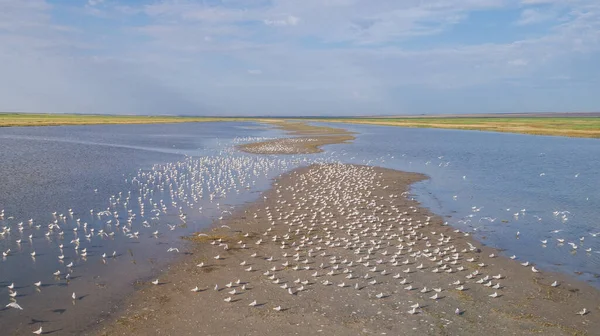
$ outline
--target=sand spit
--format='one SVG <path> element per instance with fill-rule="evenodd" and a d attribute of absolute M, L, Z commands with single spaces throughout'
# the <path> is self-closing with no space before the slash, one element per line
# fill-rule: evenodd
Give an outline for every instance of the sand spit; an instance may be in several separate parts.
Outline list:
<path fill-rule="evenodd" d="M 343 143 L 354 140 L 353 133 L 343 129 L 329 127 L 309 125 L 303 122 L 282 121 L 275 120 L 266 122 L 285 131 L 291 135 L 297 136 L 293 138 L 284 138 L 246 144 L 238 146 L 239 149 L 245 152 L 256 154 L 305 154 L 318 153 L 324 151 L 320 148 L 325 145 Z"/>
<path fill-rule="evenodd" d="M 462 233 L 443 225 L 443 220 L 418 205 L 407 192 L 411 183 L 424 179 L 423 175 L 365 166 L 329 164 L 301 168 L 281 176 L 260 200 L 216 223 L 213 229 L 189 238 L 188 253 L 158 276 L 158 286 L 148 281 L 128 302 L 122 315 L 95 332 L 99 335 L 447 335 L 594 335 L 600 328 L 600 293 L 591 286 L 550 273 L 532 271 L 531 265 L 521 267 L 522 260 L 495 256 L 498 252 L 483 246 Z M 583 315 L 577 315 L 584 307 L 587 312 Z"/>

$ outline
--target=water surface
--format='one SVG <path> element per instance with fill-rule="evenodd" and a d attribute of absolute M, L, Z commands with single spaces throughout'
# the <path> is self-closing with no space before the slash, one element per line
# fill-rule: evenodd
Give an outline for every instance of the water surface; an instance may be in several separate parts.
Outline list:
<path fill-rule="evenodd" d="M 600 168 L 600 140 L 487 132 L 434 129 L 424 129 L 343 124 L 344 128 L 357 132 L 357 139 L 349 144 L 328 146 L 328 151 L 336 151 L 344 162 L 362 163 L 427 174 L 431 179 L 415 185 L 413 190 L 422 203 L 447 219 L 448 223 L 473 234 L 484 243 L 504 250 L 505 255 L 516 255 L 520 261 L 529 260 L 544 269 L 564 272 L 600 286 Z M 565 239 L 561 244 L 557 239 Z M 576 250 L 569 243 L 575 244 Z"/>

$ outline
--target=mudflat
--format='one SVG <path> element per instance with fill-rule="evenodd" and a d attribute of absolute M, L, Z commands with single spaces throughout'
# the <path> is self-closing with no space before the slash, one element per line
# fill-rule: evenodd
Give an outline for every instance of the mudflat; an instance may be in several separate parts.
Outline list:
<path fill-rule="evenodd" d="M 411 184 L 424 179 L 423 175 L 367 166 L 329 164 L 304 167 L 280 176 L 258 201 L 215 223 L 211 229 L 188 237 L 187 253 L 158 276 L 158 285 L 148 281 L 127 302 L 119 315 L 92 332 L 98 335 L 454 335 L 595 335 L 600 327 L 600 293 L 594 288 L 561 275 L 540 271 L 517 256 L 512 260 L 473 240 L 470 236 L 444 224 L 443 219 L 429 212 L 412 199 L 409 190 Z"/>
<path fill-rule="evenodd" d="M 256 154 L 309 154 L 322 152 L 321 146 L 332 144 L 336 144 L 348 142 L 355 139 L 352 132 L 339 128 L 310 125 L 304 122 L 284 120 L 270 120 L 268 123 L 279 129 L 286 131 L 286 133 L 295 137 L 273 139 L 265 141 L 251 143 L 238 146 L 239 149 L 245 152 Z"/>

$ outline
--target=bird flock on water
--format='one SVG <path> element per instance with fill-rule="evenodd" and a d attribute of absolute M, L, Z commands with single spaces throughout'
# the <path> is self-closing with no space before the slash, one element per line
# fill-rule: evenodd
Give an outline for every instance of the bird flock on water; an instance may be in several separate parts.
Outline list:
<path fill-rule="evenodd" d="M 164 238 L 173 243 L 173 237 L 190 232 L 190 217 L 202 216 L 202 212 L 211 213 L 215 220 L 221 220 L 229 211 L 228 206 L 219 203 L 233 195 L 249 193 L 259 180 L 264 179 L 270 174 L 282 172 L 297 164 L 294 159 L 231 155 L 230 149 L 217 156 L 197 157 L 187 157 L 182 161 L 154 165 L 151 169 L 143 170 L 125 180 L 128 190 L 110 196 L 106 208 L 78 212 L 70 208 L 64 214 L 57 211 L 48 214 L 49 219 L 33 219 L 21 220 L 0 209 L 0 244 L 7 247 L 2 250 L 2 262 L 0 267 L 8 292 L 5 308 L 20 310 L 37 308 L 21 305 L 20 299 L 27 296 L 47 294 L 51 296 L 53 291 L 43 289 L 54 286 L 68 286 L 74 281 L 85 278 L 85 265 L 94 260 L 106 264 L 126 253 L 123 242 L 129 240 L 139 241 Z M 18 269 L 5 269 L 13 258 L 18 266 L 22 263 L 40 264 L 39 270 L 55 265 L 54 270 L 45 274 L 36 271 L 37 278 L 26 284 L 20 278 Z M 74 303 L 85 297 L 70 293 L 68 298 Z M 165 250 L 169 253 L 179 253 L 179 247 L 171 246 Z M 108 250 L 105 246 L 114 241 L 122 243 L 113 244 L 115 249 Z M 207 204 L 213 207 L 212 211 L 203 206 Z M 41 327 L 35 333 L 43 333 Z"/>
<path fill-rule="evenodd" d="M 422 308 L 456 293 L 466 291 L 475 292 L 489 300 L 501 300 L 506 295 L 510 295 L 510 276 L 494 272 L 495 268 L 484 261 L 496 258 L 495 254 L 483 255 L 462 231 L 452 229 L 419 212 L 416 206 L 401 207 L 394 203 L 399 199 L 410 197 L 407 192 L 374 196 L 375 192 L 388 189 L 389 185 L 380 185 L 372 168 L 333 164 L 315 167 L 307 173 L 297 175 L 295 184 L 285 187 L 275 183 L 276 205 L 254 213 L 254 219 L 268 224 L 262 232 L 238 232 L 244 237 L 238 241 L 220 238 L 211 241 L 214 251 L 213 261 L 200 263 L 196 266 L 200 268 L 227 262 L 230 255 L 226 252 L 234 247 L 243 250 L 247 258 L 238 263 L 240 277 L 225 283 L 214 284 L 213 290 L 222 293 L 222 299 L 226 304 L 245 305 L 252 307 L 270 305 L 275 312 L 289 309 L 285 300 L 269 302 L 269 297 L 252 294 L 254 286 L 268 286 L 294 297 L 300 297 L 326 288 L 349 295 L 366 292 L 372 300 L 397 300 L 405 302 L 404 313 L 412 315 L 420 314 Z M 195 293 L 210 290 L 210 286 L 196 286 L 188 290 Z M 589 311 L 584 308 L 572 314 L 586 315 Z M 452 311 L 459 315 L 465 313 L 459 306 Z M 555 281 L 547 286 L 558 287 L 559 283 Z M 540 272 L 532 266 L 533 273 Z"/>
<path fill-rule="evenodd" d="M 324 187 L 321 191 L 290 204 L 278 199 L 278 207 L 267 211 L 267 217 L 283 219 L 288 232 L 273 233 L 270 227 L 259 240 L 243 243 L 242 249 L 270 242 L 281 244 L 281 255 L 263 256 L 255 252 L 239 266 L 246 272 L 259 272 L 274 285 L 292 295 L 300 295 L 314 286 L 334 286 L 342 290 L 361 290 L 375 286 L 383 281 L 392 281 L 407 292 L 418 292 L 422 300 L 443 300 L 446 291 L 463 291 L 478 285 L 490 291 L 487 295 L 490 299 L 502 298 L 505 275 L 486 273 L 486 263 L 478 261 L 475 245 L 457 246 L 453 244 L 453 236 L 469 234 L 457 231 L 450 235 L 427 230 L 430 220 L 414 220 L 409 213 L 417 209 L 385 209 L 373 204 L 361 205 L 372 208 L 373 214 L 356 213 L 362 198 L 355 196 L 370 183 L 368 174 L 342 166 L 332 165 L 327 180 L 319 181 Z M 39 256 L 35 246 L 50 243 L 55 254 L 44 253 L 43 262 L 56 262 L 56 270 L 49 274 L 39 274 L 40 278 L 29 284 L 9 280 L 7 308 L 23 310 L 17 299 L 24 295 L 15 285 L 41 292 L 45 285 L 59 283 L 68 285 L 79 268 L 91 258 L 105 262 L 117 258 L 122 251 L 100 249 L 93 246 L 97 241 L 113 240 L 117 237 L 136 240 L 147 237 L 156 238 L 186 225 L 190 211 L 203 211 L 199 204 L 205 201 L 217 204 L 231 194 L 251 189 L 259 178 L 263 178 L 273 171 L 284 171 L 300 163 L 291 159 L 271 159 L 255 156 L 231 156 L 229 151 L 220 156 L 195 158 L 155 166 L 149 170 L 142 170 L 126 181 L 131 190 L 111 195 L 106 209 L 77 212 L 69 208 L 65 214 L 53 212 L 49 221 L 33 219 L 19 220 L 0 209 L 0 240 L 10 244 L 2 253 L 3 260 L 26 254 L 35 263 Z M 418 284 L 411 281 L 411 273 L 426 272 L 445 274 L 454 279 L 446 286 Z M 222 286 L 216 285 L 214 290 L 227 292 L 224 302 L 232 303 L 249 288 L 249 284 L 237 279 Z M 330 197 L 347 222 L 342 224 L 326 218 L 327 208 L 318 207 Z M 279 143 L 267 143 L 256 150 L 280 153 L 290 147 Z M 558 245 L 568 244 L 575 251 L 585 243 L 583 235 L 578 242 L 555 238 Z M 340 257 L 333 252 L 339 249 L 352 250 L 356 258 Z M 418 302 L 407 307 L 407 313 L 418 314 L 423 303 Z M 553 217 L 568 221 L 569 211 L 554 211 Z M 280 277 L 283 270 L 297 272 L 297 279 Z M 294 209 L 312 209 L 313 216 L 295 214 Z M 521 265 L 536 273 L 540 272 L 535 266 L 525 260 Z M 389 298 L 393 293 L 378 292 L 372 296 L 378 299 Z M 230 243 L 215 241 L 214 246 L 228 250 Z M 247 303 L 252 307 L 261 306 L 256 298 Z M 481 216 L 480 221 L 494 222 L 494 218 Z M 179 253 L 178 247 L 168 247 L 167 252 Z M 272 308 L 277 311 L 286 310 L 281 303 Z M 514 214 L 515 218 L 524 217 L 524 209 Z M 224 260 L 222 254 L 216 254 L 214 261 Z M 301 192 L 303 180 L 293 192 Z M 69 299 L 76 301 L 79 297 L 73 292 Z M 226 210 L 222 210 L 218 220 L 225 218 Z M 584 308 L 578 314 L 585 315 L 590 312 Z M 479 212 L 482 207 L 473 207 L 473 213 Z M 585 252 L 597 252 L 586 246 Z M 33 333 L 42 334 L 42 326 Z M 191 292 L 203 291 L 196 286 Z M 595 239 L 600 233 L 589 233 Z M 548 244 L 548 239 L 542 239 L 542 245 Z M 556 280 L 550 286 L 559 287 Z"/>

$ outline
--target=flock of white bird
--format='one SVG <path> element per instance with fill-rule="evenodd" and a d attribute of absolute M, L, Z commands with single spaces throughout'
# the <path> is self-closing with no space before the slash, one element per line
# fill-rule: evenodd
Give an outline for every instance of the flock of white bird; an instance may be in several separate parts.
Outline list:
<path fill-rule="evenodd" d="M 233 247 L 245 250 L 248 258 L 239 263 L 239 274 L 250 273 L 245 280 L 238 278 L 224 284 L 214 284 L 214 290 L 224 293 L 223 301 L 232 304 L 243 304 L 243 300 L 236 297 L 246 297 L 246 304 L 252 307 L 264 305 L 265 298 L 255 297 L 247 287 L 253 274 L 261 274 L 262 280 L 256 282 L 262 284 L 266 283 L 291 295 L 300 296 L 319 287 L 346 291 L 350 295 L 356 291 L 372 291 L 374 299 L 405 299 L 408 294 L 397 293 L 398 288 L 418 299 L 405 308 L 407 314 L 420 314 L 420 308 L 430 302 L 444 299 L 446 293 L 480 288 L 491 301 L 506 295 L 504 281 L 508 282 L 505 275 L 491 273 L 494 268 L 481 261 L 481 251 L 469 241 L 466 234 L 458 230 L 442 229 L 439 223 L 432 225 L 432 217 L 415 214 L 418 210 L 415 206 L 401 207 L 393 204 L 398 198 L 407 197 L 407 193 L 374 197 L 373 192 L 390 187 L 378 183 L 371 168 L 346 165 L 329 164 L 297 177 L 296 184 L 285 188 L 275 183 L 276 206 L 254 214 L 254 218 L 269 223 L 263 232 L 243 232 L 243 239 L 233 243 L 221 238 L 213 240 L 215 264 L 226 262 L 227 251 Z M 273 310 L 280 311 L 288 309 L 284 301 L 271 303 Z M 434 274 L 435 283 L 427 283 L 424 273 Z M 531 266 L 532 273 L 540 272 L 527 261 L 523 266 Z M 586 315 L 589 311 L 584 308 L 573 314 Z M 196 286 L 189 291 L 200 292 L 205 290 Z M 462 309 L 457 307 L 454 312 L 462 315 Z M 560 283 L 556 281 L 549 286 L 558 287 Z M 197 267 L 208 267 L 203 261 Z M 496 258 L 493 253 L 486 258 Z"/>
<path fill-rule="evenodd" d="M 461 291 L 473 286 L 488 288 L 490 299 L 503 297 L 502 274 L 487 274 L 485 264 L 477 260 L 476 247 L 472 245 L 460 246 L 454 244 L 454 236 L 429 230 L 430 219 L 416 220 L 410 216 L 417 209 L 385 208 L 380 202 L 363 203 L 370 194 L 364 192 L 374 180 L 369 170 L 330 164 L 326 179 L 318 182 L 324 187 L 302 198 L 294 198 L 293 203 L 282 199 L 277 200 L 278 206 L 265 213 L 272 225 L 253 245 L 260 245 L 269 241 L 280 245 L 280 255 L 263 256 L 255 253 L 240 265 L 247 272 L 260 272 L 274 285 L 292 295 L 298 295 L 314 286 L 334 286 L 351 290 L 360 290 L 384 282 L 393 282 L 407 291 L 419 291 L 426 300 L 441 300 L 447 290 Z M 52 257 L 58 266 L 53 274 L 40 274 L 40 279 L 32 284 L 20 283 L 18 277 L 9 281 L 7 307 L 23 310 L 17 301 L 18 293 L 14 286 L 32 286 L 39 291 L 43 284 L 59 281 L 70 282 L 75 268 L 90 258 L 108 259 L 118 257 L 117 251 L 95 251 L 88 256 L 88 250 L 96 240 L 115 239 L 116 235 L 130 239 L 156 238 L 187 223 L 189 211 L 202 211 L 202 202 L 218 203 L 233 193 L 239 193 L 254 187 L 256 182 L 274 172 L 282 172 L 299 164 L 300 160 L 251 156 L 233 156 L 229 150 L 218 156 L 194 158 L 155 166 L 150 170 L 140 170 L 137 175 L 126 180 L 130 190 L 110 196 L 107 209 L 76 212 L 69 208 L 66 215 L 54 212 L 50 221 L 33 219 L 17 219 L 0 209 L 0 241 L 11 246 L 2 251 L 3 259 L 10 258 L 17 254 L 27 254 L 35 263 L 38 240 L 54 242 L 56 255 L 43 257 L 45 261 Z M 427 272 L 451 275 L 455 278 L 447 288 L 414 283 L 410 276 L 416 272 Z M 268 142 L 253 149 L 259 152 L 287 153 L 290 147 L 284 142 Z M 232 298 L 246 290 L 246 284 L 240 280 L 227 284 L 225 302 L 238 302 Z M 575 251 L 586 238 L 581 236 L 579 243 L 556 238 L 558 244 L 567 243 Z M 292 193 L 305 193 L 306 180 L 299 180 Z M 332 220 L 331 206 L 345 219 L 343 223 Z M 419 314 L 420 302 L 406 308 L 409 314 Z M 275 218 L 287 225 L 285 232 L 275 227 Z M 231 246 L 215 240 L 214 245 L 226 250 Z M 555 216 L 567 220 L 568 212 L 556 212 Z M 521 264 L 538 273 L 535 266 L 526 261 Z M 294 272 L 295 279 L 281 276 L 285 272 Z M 374 297 L 385 298 L 392 294 L 379 292 Z M 308 210 L 313 215 L 299 214 L 298 209 Z M 285 310 L 281 303 L 272 308 L 279 311 Z M 169 247 L 168 252 L 179 252 L 178 247 Z M 169 213 L 179 217 L 174 221 L 170 220 Z M 258 306 L 254 298 L 247 305 Z M 223 210 L 218 219 L 223 219 L 227 211 Z M 224 257 L 219 253 L 215 258 L 217 262 Z M 354 258 L 347 257 L 347 251 L 352 251 Z M 42 326 L 33 333 L 42 334 Z M 587 315 L 587 308 L 578 312 Z M 78 300 L 73 292 L 70 299 Z M 360 210 L 369 208 L 370 214 Z M 524 210 L 514 215 L 523 216 Z M 456 230 L 455 235 L 466 235 Z M 249 248 L 243 244 L 235 247 Z M 84 218 L 91 218 L 90 225 Z M 311 141 L 304 139 L 287 141 Z"/>
<path fill-rule="evenodd" d="M 296 154 L 301 148 L 295 145 L 301 144 L 320 141 L 316 138 L 312 138 L 302 137 L 300 138 L 291 138 L 279 139 L 270 141 L 266 141 L 254 144 L 245 147 L 244 150 L 249 153 L 266 154 Z"/>
<path fill-rule="evenodd" d="M 234 156 L 228 149 L 217 156 L 205 157 L 190 157 L 178 162 L 156 165 L 149 170 L 142 170 L 125 181 L 129 190 L 110 196 L 107 209 L 99 210 L 94 209 L 77 213 L 71 208 L 65 213 L 53 212 L 49 221 L 33 219 L 20 220 L 0 209 L 0 244 L 8 247 L 1 252 L 3 260 L 27 255 L 31 262 L 56 263 L 56 270 L 49 274 L 38 274 L 39 280 L 32 283 L 24 283 L 19 277 L 19 270 L 5 271 L 2 277 L 9 283 L 7 287 L 9 302 L 4 307 L 20 310 L 31 307 L 21 307 L 17 298 L 25 295 L 16 289 L 32 287 L 39 293 L 44 287 L 56 284 L 70 284 L 77 269 L 90 260 L 100 259 L 104 263 L 120 255 L 114 250 L 101 251 L 102 240 L 129 239 L 156 239 L 163 236 L 169 236 L 169 232 L 186 227 L 187 232 L 193 232 L 188 223 L 188 216 L 195 217 L 194 213 L 204 212 L 203 205 L 217 206 L 212 215 L 221 219 L 228 212 L 227 207 L 219 203 L 233 194 L 249 193 L 260 179 L 287 170 L 296 162 L 292 159 L 277 159 L 255 156 Z M 178 247 L 169 247 L 166 252 L 180 252 Z M 74 302 L 79 298 L 73 292 L 69 297 Z M 42 256 L 36 251 L 36 246 L 45 251 Z M 42 333 L 42 327 L 33 333 Z M 84 277 L 85 273 L 77 276 Z"/>

